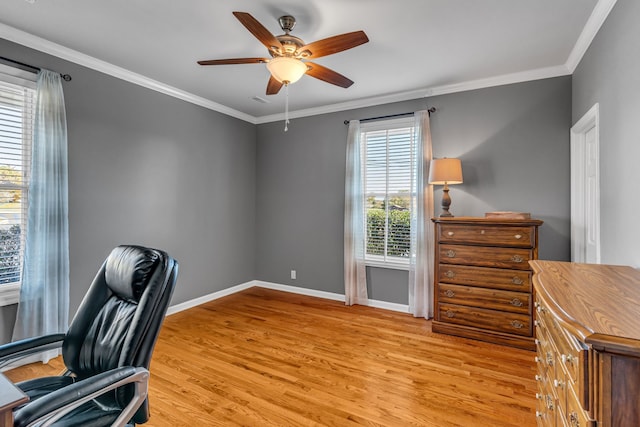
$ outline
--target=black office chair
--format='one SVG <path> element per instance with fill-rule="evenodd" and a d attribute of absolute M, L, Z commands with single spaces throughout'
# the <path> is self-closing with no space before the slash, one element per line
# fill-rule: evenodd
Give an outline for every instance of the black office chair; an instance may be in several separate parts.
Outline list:
<path fill-rule="evenodd" d="M 15 426 L 39 425 L 71 426 L 91 426 L 132 425 L 145 423 L 149 417 L 147 393 L 150 362 L 154 346 L 176 282 L 178 263 L 163 251 L 137 246 L 119 246 L 113 250 L 98 272 L 82 302 L 66 334 L 58 334 L 24 340 L 0 346 L 0 367 L 37 352 L 62 347 L 63 360 L 67 369 L 61 376 L 32 379 L 17 384 L 30 398 L 29 402 L 14 411 Z"/>

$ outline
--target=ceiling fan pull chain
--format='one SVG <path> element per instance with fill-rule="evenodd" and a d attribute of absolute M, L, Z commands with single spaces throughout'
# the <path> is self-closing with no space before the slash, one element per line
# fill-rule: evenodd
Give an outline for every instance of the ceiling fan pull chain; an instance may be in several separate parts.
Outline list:
<path fill-rule="evenodd" d="M 285 123 L 284 132 L 288 131 L 289 117 L 289 84 L 285 83 Z"/>

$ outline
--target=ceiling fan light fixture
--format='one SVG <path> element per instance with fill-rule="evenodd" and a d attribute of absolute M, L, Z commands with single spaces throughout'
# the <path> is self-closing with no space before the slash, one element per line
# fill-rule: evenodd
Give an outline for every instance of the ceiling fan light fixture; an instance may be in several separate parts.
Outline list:
<path fill-rule="evenodd" d="M 307 71 L 307 66 L 305 63 L 298 59 L 290 57 L 275 57 L 265 64 L 267 68 L 273 77 L 281 83 L 286 84 L 296 83 Z"/>

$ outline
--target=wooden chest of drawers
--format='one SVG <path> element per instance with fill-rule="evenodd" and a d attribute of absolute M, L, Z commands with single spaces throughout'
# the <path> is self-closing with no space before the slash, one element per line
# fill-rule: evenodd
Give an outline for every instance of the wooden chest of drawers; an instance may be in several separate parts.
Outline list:
<path fill-rule="evenodd" d="M 434 219 L 436 242 L 435 258 L 434 309 L 433 331 L 504 344 L 531 350 L 535 349 L 533 334 L 531 270 L 528 261 L 537 259 L 538 247 L 538 228 L 543 222 L 538 220 L 498 220 L 482 218 L 458 217 Z"/>
<path fill-rule="evenodd" d="M 531 261 L 534 271 L 533 281 L 536 294 L 536 360 L 538 371 L 536 378 L 538 384 L 536 417 L 538 427 L 623 427 L 640 426 L 640 272 L 630 267 L 582 264 L 552 261 Z"/>

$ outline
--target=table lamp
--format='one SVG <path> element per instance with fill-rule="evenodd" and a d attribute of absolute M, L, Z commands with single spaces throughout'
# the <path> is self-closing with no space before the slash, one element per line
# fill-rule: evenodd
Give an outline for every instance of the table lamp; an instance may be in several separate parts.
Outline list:
<path fill-rule="evenodd" d="M 449 211 L 451 200 L 449 193 L 448 184 L 459 184 L 463 182 L 461 163 L 460 159 L 450 158 L 443 158 L 441 159 L 435 159 L 431 160 L 430 164 L 429 179 L 428 177 L 429 184 L 440 185 L 444 185 L 442 200 L 442 212 L 440 217 L 454 217 Z"/>

